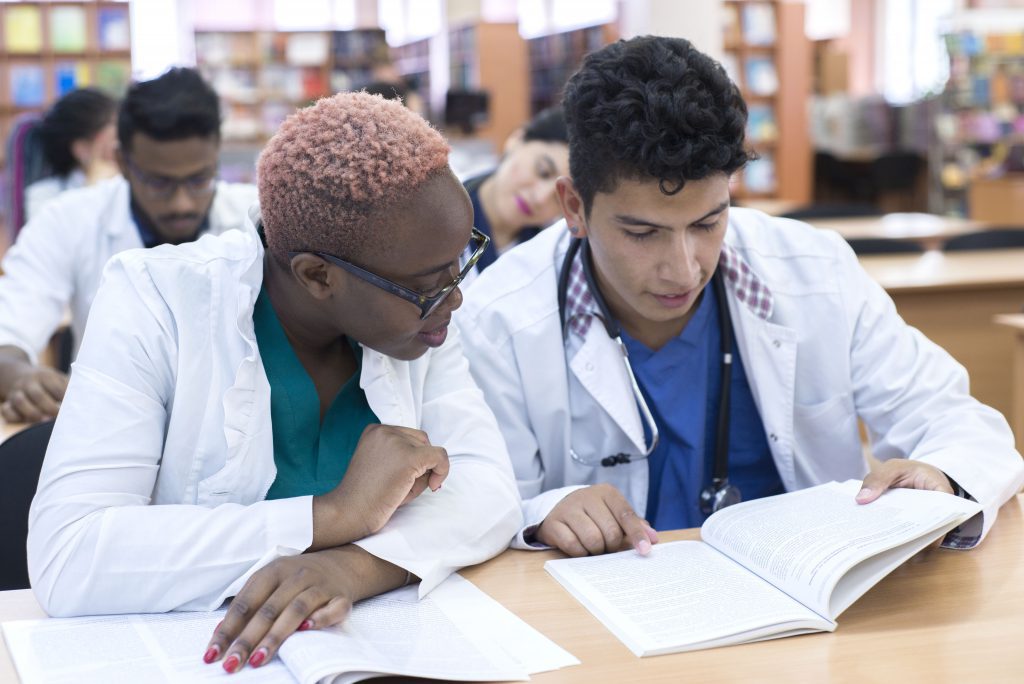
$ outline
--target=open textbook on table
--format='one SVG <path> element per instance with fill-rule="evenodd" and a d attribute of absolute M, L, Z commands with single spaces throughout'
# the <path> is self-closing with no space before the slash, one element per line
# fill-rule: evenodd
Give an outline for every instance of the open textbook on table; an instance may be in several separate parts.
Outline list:
<path fill-rule="evenodd" d="M 258 668 L 247 667 L 229 676 L 218 663 L 207 665 L 201 661 L 208 641 L 224 612 L 150 614 L 14 621 L 3 624 L 4 636 L 21 680 L 26 684 L 110 684 L 114 682 L 203 682 L 217 680 L 241 684 L 257 682 L 346 683 L 390 674 L 449 680 L 528 680 L 530 674 L 578 664 L 577 660 L 463 578 L 455 574 L 419 601 L 415 585 L 359 602 L 342 626 L 293 634 L 284 643 L 275 659 Z"/>
<path fill-rule="evenodd" d="M 701 529 L 702 540 L 656 544 L 647 558 L 630 551 L 602 556 L 546 561 L 545 568 L 637 656 L 658 655 L 836 629 L 836 618 L 860 596 L 906 560 L 982 510 L 977 503 L 940 492 L 903 489 L 890 490 L 870 504 L 860 505 L 853 500 L 862 482 L 837 482 L 730 506 L 710 516 Z"/>

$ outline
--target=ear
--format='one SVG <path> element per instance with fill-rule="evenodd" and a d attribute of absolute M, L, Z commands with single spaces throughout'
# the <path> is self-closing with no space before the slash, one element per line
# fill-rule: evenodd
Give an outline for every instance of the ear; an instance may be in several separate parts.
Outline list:
<path fill-rule="evenodd" d="M 502 151 L 503 155 L 510 153 L 520 146 L 524 141 L 524 137 L 525 133 L 523 128 L 519 127 L 510 134 L 504 143 Z"/>
<path fill-rule="evenodd" d="M 567 176 L 560 176 L 556 182 L 556 191 L 559 203 L 568 225 L 574 237 L 582 238 L 587 236 L 586 218 L 582 200 L 571 178 Z"/>
<path fill-rule="evenodd" d="M 290 267 L 292 274 L 303 288 L 315 299 L 322 301 L 328 299 L 332 294 L 337 281 L 332 276 L 332 272 L 324 260 L 310 253 L 301 253 L 292 258 L 290 262 Z"/>

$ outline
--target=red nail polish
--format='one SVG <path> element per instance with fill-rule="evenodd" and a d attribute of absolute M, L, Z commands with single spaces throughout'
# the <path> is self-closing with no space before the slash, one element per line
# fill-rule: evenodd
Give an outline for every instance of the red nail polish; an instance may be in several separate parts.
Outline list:
<path fill-rule="evenodd" d="M 299 626 L 297 631 L 305 631 L 311 629 L 313 626 L 312 620 L 306 619 Z"/>
<path fill-rule="evenodd" d="M 253 667 L 259 667 L 264 661 L 266 657 L 267 653 L 266 649 L 260 648 L 254 653 L 252 655 L 249 660 L 249 664 Z"/>
<path fill-rule="evenodd" d="M 209 664 L 215 661 L 220 653 L 220 648 L 216 645 L 212 645 L 214 646 L 210 646 L 204 655 L 203 659 L 205 663 Z"/>
<path fill-rule="evenodd" d="M 224 670 L 229 673 L 233 673 L 238 668 L 240 664 L 240 660 L 238 656 L 233 654 L 226 659 L 223 665 Z"/>

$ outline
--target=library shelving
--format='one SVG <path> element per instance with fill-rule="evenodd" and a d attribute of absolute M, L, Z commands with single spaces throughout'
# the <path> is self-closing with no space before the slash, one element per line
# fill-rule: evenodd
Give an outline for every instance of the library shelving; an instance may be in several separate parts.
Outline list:
<path fill-rule="evenodd" d="M 221 96 L 224 110 L 222 133 L 226 142 L 261 144 L 269 138 L 285 118 L 296 109 L 335 92 L 359 89 L 371 81 L 373 66 L 389 59 L 383 29 L 365 29 L 349 31 L 197 31 L 195 35 L 197 65 Z"/>
<path fill-rule="evenodd" d="M 940 144 L 932 164 L 940 194 L 934 210 L 943 213 L 957 214 L 1004 223 L 1024 224 L 1024 211 L 1019 204 L 1024 192 L 1024 26 L 1004 26 L 987 30 L 967 29 L 946 34 L 946 44 L 950 57 L 950 76 L 941 98 L 942 111 L 937 120 Z"/>
<path fill-rule="evenodd" d="M 740 173 L 732 194 L 738 199 L 776 199 L 802 204 L 810 201 L 812 156 L 807 107 L 811 88 L 812 47 L 804 32 L 804 8 L 802 3 L 764 0 L 727 0 L 723 3 L 724 21 L 724 54 L 721 63 L 740 89 L 748 106 L 747 142 L 760 156 Z"/>
<path fill-rule="evenodd" d="M 410 88 L 417 94 L 423 103 L 430 103 L 430 38 L 424 38 L 398 46 L 392 46 L 391 55 L 395 68 L 405 79 Z M 428 111 L 424 113 L 428 119 L 433 119 L 429 111 L 429 104 Z"/>
<path fill-rule="evenodd" d="M 498 151 L 512 132 L 529 118 L 528 62 L 526 41 L 520 36 L 517 23 L 476 22 L 451 28 L 449 32 L 449 46 L 450 90 L 483 91 L 487 93 L 489 102 L 487 117 L 475 131 L 476 137 L 488 140 Z"/>
<path fill-rule="evenodd" d="M 528 41 L 530 70 L 530 99 L 531 115 L 560 102 L 563 88 L 571 75 L 578 69 L 585 55 L 601 48 L 617 39 L 617 33 L 614 25 L 606 24 L 587 27 L 533 38 Z"/>
<path fill-rule="evenodd" d="M 43 109 L 64 94 L 78 87 L 93 86 L 101 88 L 118 97 L 123 94 L 131 78 L 131 50 L 129 8 L 128 2 L 87 0 L 59 2 L 0 2 L 0 138 L 6 140 L 13 122 L 19 115 Z M 0 161 L 5 151 L 0 146 Z"/>

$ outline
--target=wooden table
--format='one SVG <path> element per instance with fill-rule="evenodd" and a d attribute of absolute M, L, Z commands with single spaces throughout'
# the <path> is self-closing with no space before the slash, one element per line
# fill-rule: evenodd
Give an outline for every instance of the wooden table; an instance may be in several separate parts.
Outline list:
<path fill-rule="evenodd" d="M 953 237 L 997 227 L 989 223 L 982 221 L 948 217 L 922 213 L 892 213 L 876 217 L 860 217 L 825 219 L 809 219 L 805 221 L 816 227 L 834 230 L 847 239 L 886 239 L 919 242 L 925 250 L 940 250 L 945 242 Z"/>
<path fill-rule="evenodd" d="M 509 551 L 491 561 L 462 572 L 467 578 L 582 661 L 582 665 L 533 677 L 540 684 L 559 682 L 754 682 L 869 682 L 892 681 L 971 682 L 1024 680 L 1024 651 L 1019 643 L 1024 631 L 1024 497 L 1018 496 L 1003 507 L 996 525 L 982 545 L 968 552 L 933 549 L 923 552 L 876 585 L 840 617 L 838 631 L 681 654 L 638 659 L 550 577 L 541 566 L 557 553 Z M 43 617 L 29 590 L 0 592 L 0 621 Z M 15 673 L 4 645 L 0 644 L 0 682 L 16 681 Z M 664 541 L 697 538 L 696 529 L 662 534 Z"/>
<path fill-rule="evenodd" d="M 967 368 L 970 375 L 971 391 L 976 398 L 1010 417 L 1013 405 L 1010 369 L 1014 353 L 1012 337 L 992 321 L 996 315 L 1020 310 L 1024 302 L 1024 248 L 947 253 L 929 252 L 918 255 L 870 255 L 861 257 L 860 262 L 870 275 L 885 288 L 894 300 L 898 311 L 904 319 L 946 350 Z M 1024 435 L 1017 433 L 1018 450 L 1024 447 Z"/>
<path fill-rule="evenodd" d="M 994 318 L 996 323 L 1011 329 L 1015 332 L 1012 369 L 1010 373 L 1012 389 L 1012 407 L 1008 419 L 1017 438 L 1018 450 L 1024 443 L 1024 313 L 999 315 Z"/>

